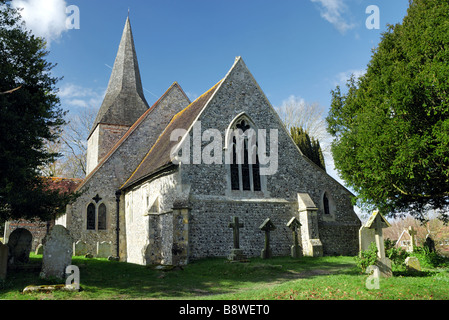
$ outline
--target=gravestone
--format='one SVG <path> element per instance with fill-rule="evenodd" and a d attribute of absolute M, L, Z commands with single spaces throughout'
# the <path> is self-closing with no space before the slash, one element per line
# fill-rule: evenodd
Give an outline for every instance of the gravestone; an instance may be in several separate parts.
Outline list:
<path fill-rule="evenodd" d="M 233 229 L 233 243 L 234 247 L 231 251 L 230 255 L 228 257 L 229 260 L 234 261 L 239 261 L 246 260 L 246 256 L 243 254 L 243 250 L 240 249 L 239 240 L 240 235 L 239 234 L 239 229 L 244 227 L 244 224 L 239 222 L 239 218 L 235 216 L 234 216 L 231 223 L 229 223 L 228 227 Z"/>
<path fill-rule="evenodd" d="M 410 256 L 412 257 L 407 257 L 405 260 L 405 264 L 408 271 L 422 271 L 418 258 L 416 257 Z"/>
<path fill-rule="evenodd" d="M 10 234 L 9 239 L 7 244 L 9 248 L 9 259 L 8 264 L 14 265 L 24 263 L 28 263 L 31 250 L 32 246 L 32 235 L 30 231 L 26 229 L 22 228 L 17 228 Z"/>
<path fill-rule="evenodd" d="M 7 271 L 8 257 L 8 253 L 9 249 L 7 245 L 4 245 L 1 241 L 0 244 L 0 280 L 4 280 L 6 277 Z"/>
<path fill-rule="evenodd" d="M 428 248 L 429 252 L 434 252 L 436 251 L 435 246 L 435 242 L 430 236 L 430 234 L 428 234 L 426 235 L 426 239 L 424 245 L 424 246 Z"/>
<path fill-rule="evenodd" d="M 73 255 L 76 256 L 85 256 L 88 252 L 88 250 L 87 243 L 84 241 L 79 240 L 73 244 Z"/>
<path fill-rule="evenodd" d="M 275 230 L 276 228 L 272 221 L 268 218 L 262 223 L 262 225 L 258 228 L 265 232 L 265 242 L 264 249 L 262 249 L 261 254 L 261 258 L 263 259 L 267 259 L 272 257 L 272 252 L 270 246 L 270 232 Z"/>
<path fill-rule="evenodd" d="M 299 221 L 296 217 L 292 217 L 287 224 L 287 227 L 291 229 L 293 234 L 293 244 L 291 247 L 291 257 L 294 258 L 298 258 L 302 256 L 301 247 L 299 246 L 298 235 L 298 231 L 301 226 L 300 222 Z"/>
<path fill-rule="evenodd" d="M 368 250 L 370 249 L 370 245 L 371 243 L 376 241 L 375 238 L 375 233 L 374 229 L 372 229 L 368 228 L 364 225 L 360 227 L 359 232 L 359 251 L 363 251 Z"/>
<path fill-rule="evenodd" d="M 409 226 L 408 230 L 408 234 L 409 232 L 411 242 L 406 251 L 409 252 L 413 252 L 414 250 L 415 245 L 416 247 L 415 237 L 417 233 L 417 231 L 411 226 Z"/>
<path fill-rule="evenodd" d="M 71 265 L 72 254 L 73 250 L 73 241 L 67 229 L 61 225 L 55 225 L 45 237 L 43 241 L 44 248 L 42 264 L 41 278 L 55 278 L 64 279 L 67 266 Z"/>
<path fill-rule="evenodd" d="M 365 225 L 365 227 L 369 229 L 373 229 L 375 234 L 375 243 L 376 243 L 378 259 L 376 264 L 379 268 L 380 274 L 383 277 L 388 277 L 392 276 L 391 260 L 385 256 L 385 252 L 383 234 L 382 228 L 386 228 L 391 226 L 386 219 L 378 211 L 374 211 L 374 212 Z"/>
<path fill-rule="evenodd" d="M 35 254 L 38 255 L 42 255 L 43 253 L 43 246 L 44 245 L 40 244 L 36 247 Z"/>
<path fill-rule="evenodd" d="M 113 243 L 104 241 L 102 242 L 97 242 L 97 252 L 96 257 L 99 258 L 107 258 L 112 255 L 112 244 Z"/>

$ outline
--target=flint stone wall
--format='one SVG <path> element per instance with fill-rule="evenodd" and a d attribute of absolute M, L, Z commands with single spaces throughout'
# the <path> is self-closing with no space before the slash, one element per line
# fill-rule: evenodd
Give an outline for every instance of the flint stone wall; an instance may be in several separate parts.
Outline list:
<path fill-rule="evenodd" d="M 116 192 L 132 173 L 149 150 L 172 117 L 189 103 L 183 92 L 177 86 L 173 86 L 148 115 L 134 130 L 120 146 L 96 171 L 86 182 L 81 189 L 84 193 L 68 208 L 64 217 L 60 219 L 69 230 L 75 242 L 80 240 L 86 242 L 88 252 L 95 255 L 97 242 L 112 242 L 113 252 L 115 256 L 117 243 L 116 230 Z M 107 212 L 106 230 L 87 230 L 86 211 L 89 203 L 94 203 L 97 208 L 101 203 L 105 203 Z M 120 256 L 125 260 L 127 253 L 125 216 L 120 216 Z M 98 204 L 92 199 L 98 194 L 103 199 Z M 120 202 L 122 214 L 124 211 L 123 196 Z"/>
<path fill-rule="evenodd" d="M 322 170 L 301 154 L 285 129 L 278 116 L 241 60 L 237 63 L 200 116 L 202 134 L 206 129 L 218 129 L 222 134 L 222 146 L 225 146 L 225 131 L 238 115 L 244 114 L 252 120 L 258 129 L 267 129 L 267 154 L 270 154 L 269 138 L 271 129 L 276 129 L 278 133 L 278 165 L 276 173 L 262 178 L 262 192 L 230 191 L 229 168 L 225 163 L 225 155 L 223 151 L 222 164 L 197 164 L 183 165 L 181 175 L 182 183 L 189 184 L 192 204 L 190 238 L 192 256 L 198 258 L 213 255 L 227 255 L 232 245 L 232 231 L 227 226 L 231 216 L 238 216 L 241 221 L 245 223 L 245 228 L 241 230 L 241 248 L 246 249 L 249 256 L 259 255 L 264 243 L 264 236 L 258 227 L 266 218 L 270 218 L 278 229 L 271 234 L 273 255 L 288 255 L 292 241 L 291 232 L 285 225 L 293 215 L 299 218 L 297 208 L 297 193 L 308 193 L 318 209 L 318 232 L 323 245 L 323 254 L 358 254 L 358 233 L 361 223 L 354 211 L 351 202 L 351 193 Z M 329 215 L 324 213 L 323 195 L 327 193 L 331 211 Z M 191 142 L 195 138 L 191 132 Z M 192 154 L 190 163 L 194 163 Z"/>

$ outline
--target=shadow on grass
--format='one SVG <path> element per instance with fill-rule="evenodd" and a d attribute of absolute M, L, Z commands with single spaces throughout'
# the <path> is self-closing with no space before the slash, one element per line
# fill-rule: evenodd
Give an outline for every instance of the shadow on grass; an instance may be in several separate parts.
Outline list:
<path fill-rule="evenodd" d="M 358 274 L 353 257 L 331 257 L 313 258 L 305 257 L 298 259 L 293 259 L 289 257 L 277 257 L 266 260 L 255 258 L 246 263 L 230 263 L 224 258 L 214 258 L 195 261 L 182 268 L 174 268 L 170 270 L 159 270 L 153 266 L 145 266 L 102 259 L 90 259 L 82 257 L 73 257 L 72 263 L 80 268 L 80 280 L 82 290 L 78 293 L 57 293 L 46 297 L 52 299 L 186 299 L 210 295 L 230 293 L 263 285 L 277 284 L 294 279 L 309 278 L 332 274 L 343 274 L 354 275 Z M 43 296 L 26 296 L 20 293 L 28 285 L 50 284 L 39 278 L 39 270 L 32 270 L 16 270 L 9 272 L 6 281 L 0 285 L 0 298 L 9 299 L 41 299 Z M 34 258 L 33 263 L 39 263 L 39 258 Z"/>
<path fill-rule="evenodd" d="M 402 270 L 398 271 L 393 271 L 393 276 L 398 277 L 429 277 L 434 276 L 438 274 L 438 272 L 434 271 L 413 271 Z"/>

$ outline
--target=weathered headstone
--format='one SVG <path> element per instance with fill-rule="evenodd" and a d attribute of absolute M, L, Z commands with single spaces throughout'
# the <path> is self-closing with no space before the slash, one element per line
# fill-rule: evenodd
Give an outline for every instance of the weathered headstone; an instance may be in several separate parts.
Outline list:
<path fill-rule="evenodd" d="M 407 257 L 405 260 L 405 264 L 408 271 L 420 271 L 422 270 L 420 264 L 420 263 L 417 257 L 414 257 L 410 256 L 412 257 Z"/>
<path fill-rule="evenodd" d="M 73 255 L 76 256 L 85 256 L 88 252 L 88 250 L 87 243 L 84 241 L 79 240 L 73 244 Z"/>
<path fill-rule="evenodd" d="M 375 238 L 375 233 L 374 229 L 372 229 L 368 228 L 364 225 L 360 227 L 359 232 L 359 251 L 363 251 L 371 249 L 370 248 L 371 243 L 376 241 Z"/>
<path fill-rule="evenodd" d="M 112 255 L 112 244 L 113 243 L 104 241 L 102 242 L 97 242 L 97 252 L 96 257 L 99 258 L 107 258 Z"/>
<path fill-rule="evenodd" d="M 4 280 L 5 279 L 7 274 L 8 254 L 9 249 L 7 245 L 4 245 L 1 241 L 0 243 L 0 280 Z"/>
<path fill-rule="evenodd" d="M 435 241 L 431 238 L 430 234 L 428 234 L 426 235 L 426 239 L 424 245 L 424 246 L 428 248 L 429 252 L 434 252 L 436 251 L 435 246 Z"/>
<path fill-rule="evenodd" d="M 410 236 L 410 244 L 407 249 L 407 252 L 413 252 L 414 250 L 415 245 L 416 247 L 415 237 L 417 233 L 417 231 L 411 226 L 409 226 L 408 231 L 408 232 Z"/>
<path fill-rule="evenodd" d="M 228 227 L 233 229 L 233 243 L 234 247 L 231 251 L 231 253 L 228 257 L 229 260 L 234 261 L 238 261 L 245 260 L 247 257 L 243 254 L 243 250 L 241 248 L 240 250 L 239 237 L 240 239 L 239 229 L 244 227 L 244 224 L 239 222 L 239 218 L 234 216 L 231 223 L 229 223 Z"/>
<path fill-rule="evenodd" d="M 9 248 L 9 264 L 14 265 L 22 263 L 28 263 L 31 250 L 32 246 L 32 235 L 30 231 L 26 229 L 22 228 L 17 228 L 10 234 L 9 239 L 7 244 Z"/>
<path fill-rule="evenodd" d="M 38 255 L 42 255 L 43 253 L 43 246 L 44 245 L 40 244 L 36 247 L 35 254 Z"/>
<path fill-rule="evenodd" d="M 292 217 L 287 224 L 287 228 L 288 227 L 292 230 L 293 238 L 293 244 L 291 247 L 291 257 L 294 258 L 298 258 L 302 256 L 301 247 L 299 246 L 298 235 L 298 231 L 301 226 L 300 222 L 299 221 L 296 217 Z"/>
<path fill-rule="evenodd" d="M 268 218 L 262 223 L 262 225 L 258 228 L 265 232 L 265 242 L 264 249 L 262 249 L 261 254 L 261 258 L 263 259 L 267 259 L 272 257 L 272 252 L 270 246 L 270 232 L 275 230 L 276 228 L 272 221 Z"/>
<path fill-rule="evenodd" d="M 375 235 L 375 241 L 377 249 L 378 260 L 376 265 L 379 267 L 380 275 L 383 277 L 388 277 L 392 276 L 391 260 L 386 257 L 385 254 L 384 242 L 382 229 L 390 226 L 389 222 L 378 212 L 380 211 L 375 211 L 365 225 L 365 227 L 370 229 L 374 229 Z"/>
<path fill-rule="evenodd" d="M 73 250 L 73 241 L 67 229 L 61 225 L 55 225 L 45 237 L 43 241 L 44 249 L 42 263 L 42 270 L 40 276 L 43 278 L 55 278 L 64 279 L 67 266 L 71 265 L 72 254 Z"/>

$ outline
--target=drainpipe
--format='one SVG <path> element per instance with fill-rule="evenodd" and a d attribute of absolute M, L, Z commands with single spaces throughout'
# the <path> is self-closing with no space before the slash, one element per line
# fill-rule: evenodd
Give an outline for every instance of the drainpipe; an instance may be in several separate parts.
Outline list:
<path fill-rule="evenodd" d="M 116 249 L 116 254 L 118 259 L 120 259 L 119 244 L 120 235 L 119 237 L 120 228 L 120 224 L 119 226 L 120 220 L 119 216 L 120 206 L 120 202 L 121 190 L 117 190 L 115 194 L 116 196 L 116 244 L 117 242 Z"/>

